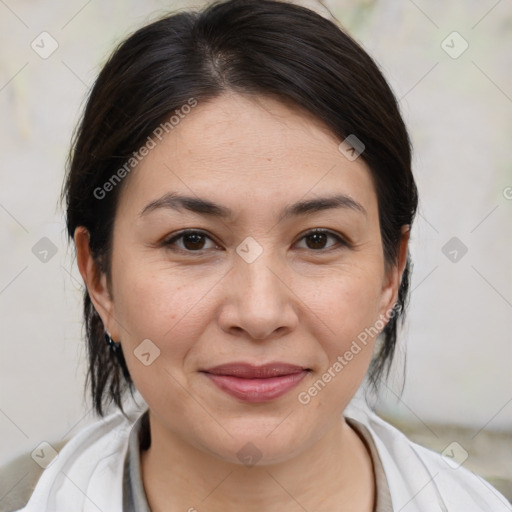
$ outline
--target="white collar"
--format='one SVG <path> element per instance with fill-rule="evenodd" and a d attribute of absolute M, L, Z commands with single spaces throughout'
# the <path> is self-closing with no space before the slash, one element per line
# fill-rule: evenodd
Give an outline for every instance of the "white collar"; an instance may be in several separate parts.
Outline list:
<path fill-rule="evenodd" d="M 373 413 L 359 397 L 355 397 L 344 411 L 344 415 L 363 424 L 371 434 L 379 454 L 389 485 L 394 511 L 406 512 L 512 512 L 512 507 L 502 495 L 483 480 L 462 467 L 455 469 L 449 466 L 442 456 L 410 441 L 399 431 Z M 59 454 L 42 474 L 27 505 L 18 512 L 67 512 L 71 511 L 92 512 L 122 512 L 122 501 L 124 462 L 128 447 L 129 434 L 136 421 L 145 411 L 133 413 L 129 421 L 118 411 L 85 427 L 67 442 Z"/>

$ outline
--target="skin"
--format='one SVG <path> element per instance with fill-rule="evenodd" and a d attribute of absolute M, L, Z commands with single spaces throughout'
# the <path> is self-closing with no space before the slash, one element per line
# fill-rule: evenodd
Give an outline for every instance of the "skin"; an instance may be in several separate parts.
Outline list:
<path fill-rule="evenodd" d="M 406 257 L 408 232 L 405 228 L 397 262 L 385 266 L 375 191 L 370 172 L 362 157 L 350 162 L 337 148 L 341 141 L 320 122 L 299 108 L 271 98 L 242 96 L 231 93 L 198 105 L 151 151 L 123 183 L 114 225 L 111 280 L 101 273 L 90 254 L 86 229 L 77 227 L 75 235 L 79 268 L 96 308 L 114 340 L 121 341 L 127 365 L 136 386 L 150 408 L 151 447 L 141 454 L 141 471 L 147 497 L 152 511 L 332 511 L 344 504 L 344 510 L 372 511 L 375 495 L 373 466 L 366 446 L 341 415 L 362 382 L 373 354 L 374 338 L 305 406 L 297 397 L 319 379 L 365 328 L 371 327 L 394 306 Z M 222 392 L 199 370 L 236 360 L 261 364 L 279 360 L 312 369 L 299 385 L 283 396 L 266 403 L 249 404 Z M 181 209 L 157 208 L 141 216 L 143 208 L 169 191 L 212 200 L 233 210 L 233 218 L 219 219 Z M 343 193 L 364 207 L 365 213 L 349 208 L 333 208 L 278 220 L 281 209 L 297 201 Z M 151 339 L 161 354 L 147 367 L 133 353 L 143 339 Z M 237 254 L 236 247 L 250 235 L 264 251 L 250 264 Z M 249 441 L 258 448 L 262 458 L 252 467 L 245 466 L 236 454 Z M 167 246 L 164 241 L 185 228 L 202 230 L 207 235 L 204 239 L 182 238 Z M 323 228 L 351 241 L 346 247 L 330 235 L 318 241 L 304 235 L 313 228 Z"/>

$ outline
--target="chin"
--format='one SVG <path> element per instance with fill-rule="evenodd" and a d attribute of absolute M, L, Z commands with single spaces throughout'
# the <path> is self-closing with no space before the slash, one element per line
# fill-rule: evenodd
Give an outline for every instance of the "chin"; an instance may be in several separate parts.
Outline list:
<path fill-rule="evenodd" d="M 304 427 L 297 424 L 289 424 L 285 426 L 285 422 L 282 421 L 286 414 L 278 421 L 274 418 L 260 418 L 253 420 L 246 418 L 235 425 L 229 422 L 223 424 L 231 436 L 227 434 L 213 446 L 211 436 L 203 446 L 216 457 L 228 463 L 252 467 L 278 464 L 293 459 L 315 441 L 304 437 Z"/>

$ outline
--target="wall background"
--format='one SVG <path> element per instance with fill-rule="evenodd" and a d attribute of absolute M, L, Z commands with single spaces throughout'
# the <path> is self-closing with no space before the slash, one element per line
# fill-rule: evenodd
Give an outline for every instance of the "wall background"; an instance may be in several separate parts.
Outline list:
<path fill-rule="evenodd" d="M 393 375 L 378 405 L 379 411 L 400 423 L 421 425 L 433 433 L 435 425 L 462 426 L 478 436 L 500 430 L 510 449 L 512 425 L 512 148 L 512 4 L 506 0 L 414 0 L 331 0 L 323 3 L 378 62 L 399 99 L 415 148 L 414 170 L 420 193 L 420 211 L 412 233 L 411 250 L 414 263 L 411 304 Z M 89 400 L 84 400 L 85 350 L 81 335 L 81 279 L 65 237 L 63 214 L 57 203 L 72 130 L 78 120 L 89 87 L 112 48 L 130 32 L 167 11 L 202 4 L 198 2 L 153 0 L 41 2 L 22 0 L 0 1 L 0 31 L 4 44 L 0 60 L 0 308 L 1 347 L 0 370 L 0 464 L 21 453 L 31 451 L 43 440 L 55 440 L 72 434 L 92 420 Z M 406 385 L 399 400 L 405 346 L 407 350 Z M 51 55 L 43 57 L 55 44 L 59 45 Z M 302 2 L 320 9 L 320 2 Z"/>

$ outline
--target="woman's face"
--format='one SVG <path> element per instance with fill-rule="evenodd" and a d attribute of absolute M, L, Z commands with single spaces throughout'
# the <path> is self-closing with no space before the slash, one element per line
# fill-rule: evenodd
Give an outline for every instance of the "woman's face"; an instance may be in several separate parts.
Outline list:
<path fill-rule="evenodd" d="M 150 407 L 152 419 L 165 434 L 224 460 L 240 463 L 245 452 L 256 451 L 264 462 L 284 461 L 304 450 L 322 437 L 336 422 L 361 383 L 371 359 L 376 331 L 383 329 L 382 319 L 394 305 L 400 274 L 395 267 L 385 272 L 376 196 L 369 169 L 361 158 L 350 160 L 337 148 L 341 141 L 306 113 L 269 98 L 252 99 L 232 94 L 198 105 L 171 130 L 125 179 L 115 218 L 112 255 L 111 296 L 100 285 L 89 292 L 114 340 L 121 341 L 126 362 L 135 385 Z M 226 377 L 218 380 L 239 390 L 227 393 L 204 370 L 234 362 L 262 365 L 279 361 L 308 369 L 294 377 L 279 377 L 265 383 Z M 184 229 L 201 232 L 179 238 Z M 285 393 L 283 381 L 296 383 Z M 312 236 L 313 228 L 324 232 Z M 191 200 L 178 202 L 180 195 Z"/>

